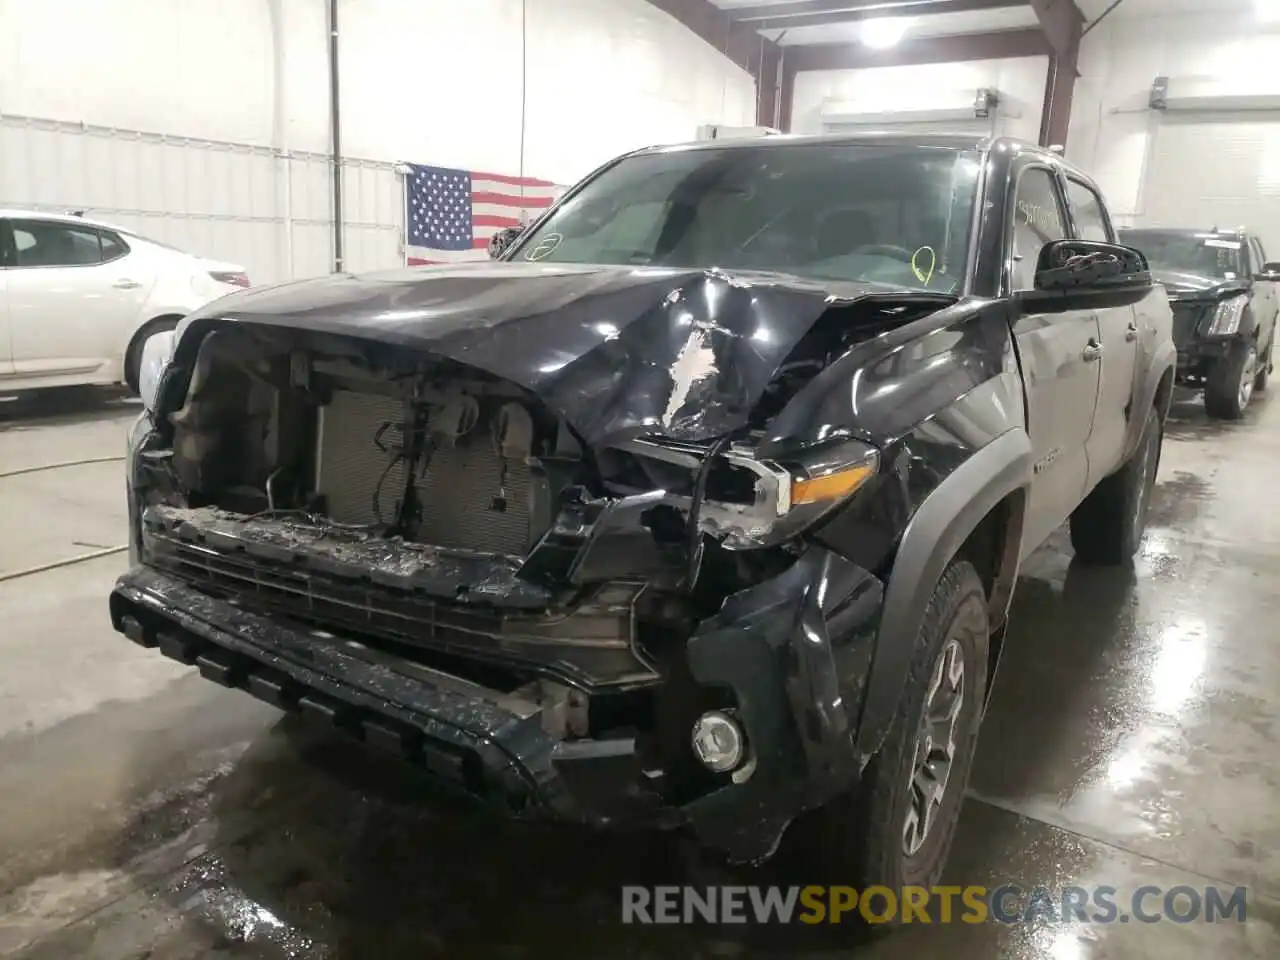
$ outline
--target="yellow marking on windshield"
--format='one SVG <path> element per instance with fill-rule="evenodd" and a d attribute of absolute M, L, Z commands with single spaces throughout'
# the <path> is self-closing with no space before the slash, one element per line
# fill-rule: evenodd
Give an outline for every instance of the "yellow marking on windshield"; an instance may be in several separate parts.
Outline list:
<path fill-rule="evenodd" d="M 926 285 L 930 282 L 937 265 L 937 253 L 931 246 L 922 246 L 913 253 L 910 265 L 913 273 L 918 281 Z M 927 253 L 927 267 L 923 262 Z"/>

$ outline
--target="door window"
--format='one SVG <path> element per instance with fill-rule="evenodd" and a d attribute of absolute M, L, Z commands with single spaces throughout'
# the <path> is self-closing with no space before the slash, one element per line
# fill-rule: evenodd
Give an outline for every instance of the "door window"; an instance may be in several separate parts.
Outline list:
<path fill-rule="evenodd" d="M 81 266 L 101 263 L 104 259 L 100 234 L 92 228 L 54 222 L 38 221 L 12 221 L 16 267 Z"/>
<path fill-rule="evenodd" d="M 102 261 L 107 262 L 123 256 L 130 250 L 121 237 L 110 232 L 100 231 Z"/>
<path fill-rule="evenodd" d="M 1013 258 L 1011 284 L 1013 291 L 1034 289 L 1034 276 L 1040 251 L 1048 241 L 1067 238 L 1067 231 L 1056 181 L 1049 169 L 1034 167 L 1023 171 L 1019 177 L 1015 196 L 1013 233 Z"/>
<path fill-rule="evenodd" d="M 1113 242 L 1113 235 L 1103 206 L 1098 196 L 1093 189 L 1084 184 L 1074 180 L 1068 180 L 1068 195 L 1074 217 L 1079 239 L 1106 242 Z"/>

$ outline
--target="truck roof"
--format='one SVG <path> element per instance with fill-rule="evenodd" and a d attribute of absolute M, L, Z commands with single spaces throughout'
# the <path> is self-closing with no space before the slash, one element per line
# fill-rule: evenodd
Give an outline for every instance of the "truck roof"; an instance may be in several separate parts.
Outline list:
<path fill-rule="evenodd" d="M 860 133 L 807 135 L 783 134 L 651 146 L 632 152 L 638 154 L 691 150 L 775 149 L 820 144 L 860 146 L 883 145 L 926 148 L 942 148 L 977 151 L 983 153 L 1004 152 L 1012 155 L 1030 153 L 1063 168 L 1096 187 L 1091 176 L 1053 150 L 1018 138 L 979 136 L 967 133 L 906 133 L 895 131 L 865 131 Z"/>
<path fill-rule="evenodd" d="M 813 144 L 834 144 L 867 145 L 890 143 L 895 145 L 965 149 L 986 149 L 997 141 L 992 138 L 963 133 L 902 133 L 895 131 L 867 131 L 853 134 L 825 134 L 817 135 L 775 134 L 752 137 L 698 141 L 649 147 L 637 152 L 657 152 L 676 149 L 717 149 L 784 148 L 791 146 Z"/>
<path fill-rule="evenodd" d="M 1136 232 L 1141 233 L 1193 237 L 1216 238 L 1239 240 L 1248 237 L 1251 232 L 1247 227 L 1221 228 L 1214 227 L 1208 228 L 1176 227 L 1133 227 L 1121 228 L 1121 232 L 1126 233 Z"/>

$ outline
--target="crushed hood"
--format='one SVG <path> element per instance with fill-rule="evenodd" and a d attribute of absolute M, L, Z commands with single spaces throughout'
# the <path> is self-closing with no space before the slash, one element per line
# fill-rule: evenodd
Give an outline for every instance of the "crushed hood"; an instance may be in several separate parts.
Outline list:
<path fill-rule="evenodd" d="M 685 441 L 707 440 L 741 428 L 783 361 L 829 306 L 865 298 L 926 299 L 944 306 L 956 298 L 877 284 L 820 284 L 783 275 L 643 267 L 484 262 L 443 268 L 414 268 L 364 276 L 338 275 L 234 293 L 209 305 L 185 323 L 217 318 L 351 336 L 437 354 L 519 384 L 566 418 L 588 444 L 603 445 L 640 434 L 659 434 Z"/>
<path fill-rule="evenodd" d="M 1162 284 L 1165 288 L 1170 300 L 1212 300 L 1235 293 L 1244 292 L 1249 289 L 1249 281 L 1245 279 L 1225 279 L 1189 273 L 1169 271 L 1153 271 L 1153 279 Z"/>

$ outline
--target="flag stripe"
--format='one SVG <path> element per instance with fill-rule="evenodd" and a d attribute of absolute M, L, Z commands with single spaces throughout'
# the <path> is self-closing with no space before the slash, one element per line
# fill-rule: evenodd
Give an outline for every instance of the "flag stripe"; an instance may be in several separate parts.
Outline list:
<path fill-rule="evenodd" d="M 490 215 L 486 215 L 481 214 L 473 217 L 473 228 L 484 227 L 493 227 L 501 229 L 507 227 L 518 226 L 520 222 L 519 218 L 514 216 Z M 479 233 L 478 229 L 472 232 Z"/>
<path fill-rule="evenodd" d="M 488 180 L 503 184 L 519 186 L 534 187 L 555 188 L 556 184 L 541 179 L 497 174 L 477 171 L 472 173 L 473 180 Z"/>
<path fill-rule="evenodd" d="M 486 192 L 477 192 L 473 190 L 472 197 L 473 203 L 483 203 L 498 204 L 531 209 L 550 207 L 554 198 L 548 195 L 543 197 L 506 195 L 498 193 Z"/>

